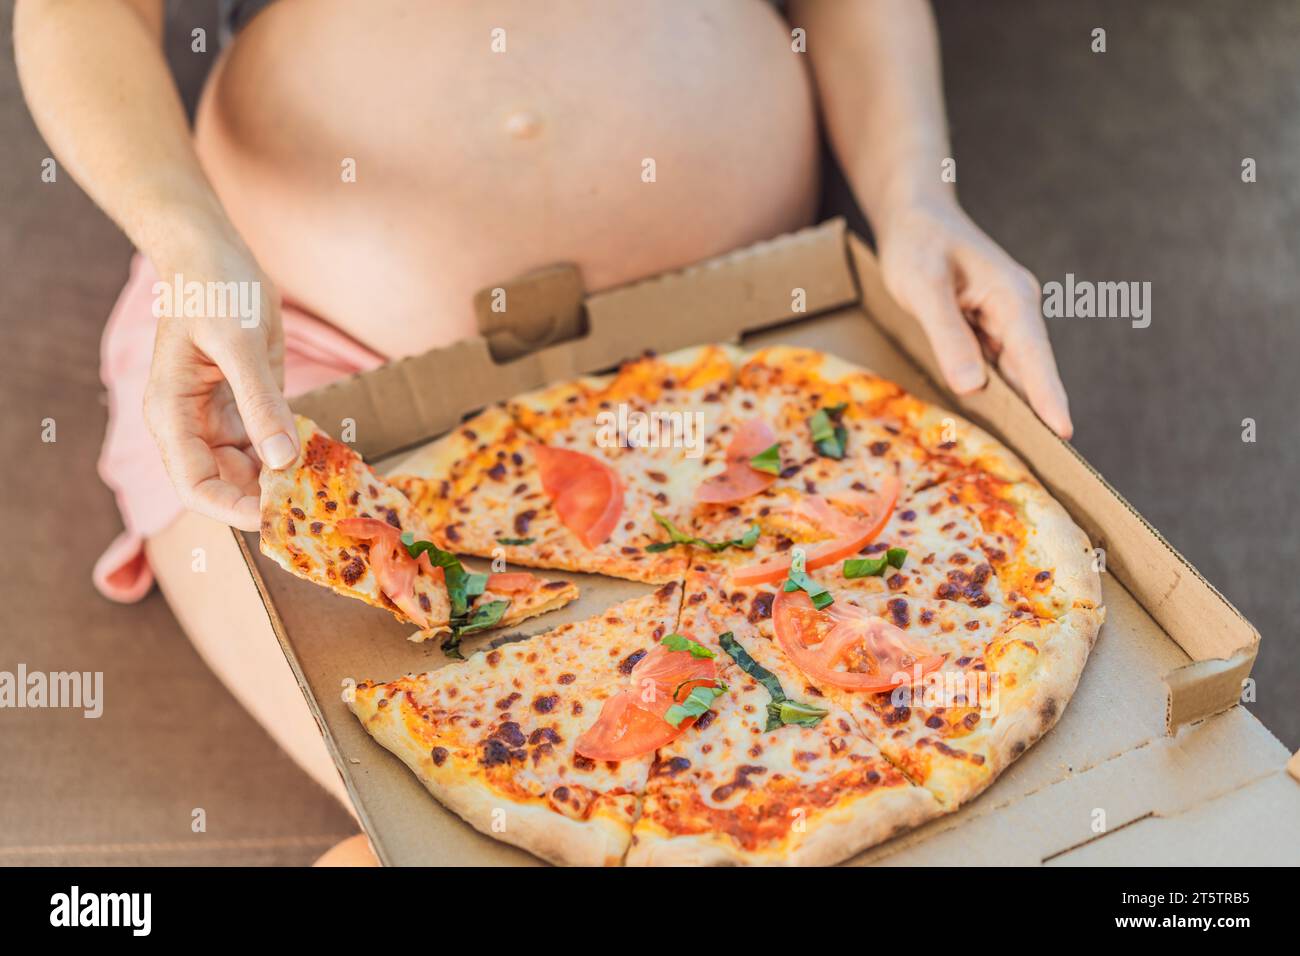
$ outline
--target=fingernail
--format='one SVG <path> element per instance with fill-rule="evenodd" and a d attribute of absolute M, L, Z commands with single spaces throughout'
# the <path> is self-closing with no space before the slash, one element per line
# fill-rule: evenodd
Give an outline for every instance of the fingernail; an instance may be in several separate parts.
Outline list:
<path fill-rule="evenodd" d="M 976 390 L 983 386 L 986 379 L 985 372 L 982 366 L 973 364 L 961 366 L 954 370 L 951 376 L 951 385 L 957 393 L 962 394 Z"/>
<path fill-rule="evenodd" d="M 280 432 L 266 439 L 259 446 L 259 454 L 265 464 L 273 469 L 281 469 L 290 464 L 297 457 L 293 442 L 286 433 Z"/>

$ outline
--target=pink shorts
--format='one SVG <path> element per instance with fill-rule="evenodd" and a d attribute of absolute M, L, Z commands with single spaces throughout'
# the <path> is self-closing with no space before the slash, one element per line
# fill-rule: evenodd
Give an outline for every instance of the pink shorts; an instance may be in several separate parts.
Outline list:
<path fill-rule="evenodd" d="M 108 391 L 109 425 L 98 465 L 99 476 L 114 491 L 125 527 L 98 560 L 93 573 L 95 586 L 105 596 L 119 602 L 137 602 L 149 592 L 154 580 L 144 553 L 144 540 L 168 527 L 183 511 L 143 417 L 143 401 L 154 344 L 156 321 L 152 311 L 156 273 L 144 257 L 136 255 L 131 265 L 130 276 L 110 315 L 101 345 L 101 377 Z M 378 366 L 385 359 L 286 301 L 281 310 L 285 341 L 285 391 L 290 398 L 352 373 Z"/>

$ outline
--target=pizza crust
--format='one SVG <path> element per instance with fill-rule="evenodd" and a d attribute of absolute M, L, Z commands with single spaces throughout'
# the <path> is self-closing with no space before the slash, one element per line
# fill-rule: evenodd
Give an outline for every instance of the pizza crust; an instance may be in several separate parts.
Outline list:
<path fill-rule="evenodd" d="M 1071 608 L 1094 609 L 1102 607 L 1103 600 L 1099 570 L 1095 566 L 1095 556 L 1092 545 L 1087 536 L 1060 504 L 1036 480 L 1030 479 L 1011 488 L 1011 496 L 1019 504 L 1027 522 L 1037 532 L 1034 547 L 1045 567 L 1053 568 L 1054 585 L 1065 593 Z M 1094 633 L 1088 645 L 1096 638 Z"/>
<path fill-rule="evenodd" d="M 825 866 L 842 862 L 860 851 L 915 827 L 946 811 L 928 790 L 910 785 L 877 790 L 816 816 L 792 848 L 778 847 L 755 852 L 738 847 L 734 842 L 714 834 L 672 835 L 658 827 L 638 829 L 626 860 L 627 866 L 698 866 L 743 865 Z"/>
<path fill-rule="evenodd" d="M 935 795 L 946 811 L 952 811 L 974 799 L 986 789 L 1017 759 L 1059 720 L 1075 690 L 1104 617 L 1103 609 L 1073 609 L 1055 621 L 1030 622 L 1041 653 L 1029 679 L 1010 691 L 1002 689 L 1003 705 L 991 731 L 981 737 L 977 752 L 985 757 L 985 763 L 979 768 L 960 760 L 937 761 L 922 785 Z M 1050 635 L 1043 641 L 1042 632 L 1050 629 Z"/>
<path fill-rule="evenodd" d="M 382 695 L 379 688 L 358 688 L 348 706 L 377 741 L 403 761 L 435 798 L 482 833 L 516 846 L 554 864 L 581 866 L 618 866 L 627 848 L 631 833 L 630 822 L 598 809 L 589 820 L 579 821 L 552 811 L 542 801 L 521 802 L 487 788 L 479 778 L 459 774 L 449 763 L 445 771 L 435 766 L 430 754 L 407 729 L 403 706 L 376 706 Z M 494 832 L 491 825 L 496 812 L 508 807 L 506 831 Z M 635 806 L 635 796 L 625 798 Z"/>

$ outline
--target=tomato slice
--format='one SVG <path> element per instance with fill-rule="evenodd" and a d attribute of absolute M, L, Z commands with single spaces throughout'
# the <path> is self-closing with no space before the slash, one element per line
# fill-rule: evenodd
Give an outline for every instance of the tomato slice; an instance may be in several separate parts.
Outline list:
<path fill-rule="evenodd" d="M 389 523 L 373 518 L 354 518 L 341 519 L 335 526 L 342 533 L 359 540 L 370 542 L 369 563 L 380 589 L 413 623 L 422 628 L 433 626 L 429 616 L 419 604 L 415 591 L 415 581 L 423 564 L 433 571 L 424 554 L 422 563 L 413 559 L 400 539 L 400 532 Z"/>
<path fill-rule="evenodd" d="M 745 499 L 768 488 L 777 480 L 778 476 L 757 470 L 750 466 L 749 460 L 769 448 L 778 440 L 774 431 L 763 419 L 754 418 L 745 421 L 738 428 L 727 450 L 724 471 L 703 481 L 696 490 L 696 501 L 703 503 L 727 503 Z"/>
<path fill-rule="evenodd" d="M 486 586 L 487 590 L 500 594 L 516 593 L 533 589 L 540 580 L 536 575 L 526 572 L 489 573 Z M 426 552 L 422 552 L 417 561 L 419 569 L 438 583 L 445 585 L 445 572 L 443 567 L 433 565 Z"/>
<path fill-rule="evenodd" d="M 805 592 L 782 592 L 776 596 L 772 610 L 775 633 L 780 644 L 795 665 L 813 680 L 846 690 L 870 692 L 883 692 L 914 681 L 939 668 L 947 655 L 932 655 L 911 643 L 906 633 L 883 619 L 851 605 L 835 603 L 824 610 L 817 610 Z M 836 665 L 850 655 L 863 670 L 836 670 Z"/>
<path fill-rule="evenodd" d="M 618 761 L 640 756 L 653 751 L 677 738 L 695 722 L 693 718 L 684 719 L 676 728 L 663 717 L 672 704 L 684 700 L 695 687 L 716 682 L 716 667 L 713 659 L 696 658 L 687 651 L 670 651 L 661 644 L 649 652 L 631 671 L 631 687 L 606 700 L 596 722 L 580 736 L 575 745 L 575 751 L 592 759 Z"/>
<path fill-rule="evenodd" d="M 539 580 L 537 576 L 526 572 L 505 572 L 488 574 L 487 589 L 496 593 L 514 593 L 533 589 Z"/>
<path fill-rule="evenodd" d="M 632 689 L 638 694 L 638 704 L 641 708 L 662 716 L 672 704 L 685 699 L 694 687 L 713 682 L 716 678 L 715 659 L 693 657 L 689 651 L 672 651 L 659 644 L 634 666 L 631 672 Z"/>
<path fill-rule="evenodd" d="M 387 535 L 391 535 L 400 539 L 400 532 L 385 521 L 371 517 L 352 517 L 339 520 L 335 526 L 342 533 L 359 540 L 368 541 Z"/>
<path fill-rule="evenodd" d="M 675 739 L 686 727 L 674 727 L 662 718 L 637 706 L 638 692 L 626 689 L 606 701 L 596 722 L 579 737 L 575 745 L 575 752 L 594 760 L 620 761 L 640 756 L 654 751 Z"/>
<path fill-rule="evenodd" d="M 616 527 L 623 510 L 623 485 L 616 471 L 609 465 L 591 456 L 576 451 L 533 444 L 532 450 L 537 460 L 543 489 L 551 500 L 562 523 L 578 537 L 587 548 L 593 548 L 607 540 Z"/>
<path fill-rule="evenodd" d="M 882 483 L 881 491 L 873 497 L 872 506 L 862 518 L 852 519 L 817 496 L 807 496 L 795 506 L 795 510 L 803 512 L 814 524 L 836 537 L 803 547 L 807 571 L 815 570 L 855 554 L 879 535 L 892 515 L 902 485 L 896 477 L 888 476 Z M 755 564 L 742 567 L 730 572 L 733 583 L 741 585 L 779 582 L 787 576 L 793 555 L 786 553 Z"/>

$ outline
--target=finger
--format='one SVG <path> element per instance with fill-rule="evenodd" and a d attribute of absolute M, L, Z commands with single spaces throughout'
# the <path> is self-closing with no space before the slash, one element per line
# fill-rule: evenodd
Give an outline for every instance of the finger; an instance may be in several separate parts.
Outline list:
<path fill-rule="evenodd" d="M 194 433 L 178 397 L 153 391 L 146 400 L 146 419 L 163 458 L 165 467 L 181 502 L 185 507 L 246 531 L 259 530 L 259 510 L 258 499 L 249 495 L 246 489 L 223 477 L 222 466 L 214 452 L 203 439 Z"/>
<path fill-rule="evenodd" d="M 959 395 L 975 392 L 986 384 L 987 376 L 982 351 L 972 328 L 960 311 L 951 274 L 944 268 L 934 270 L 924 277 L 914 279 L 904 294 L 904 305 L 912 311 L 925 331 L 945 379 L 952 390 Z"/>
<path fill-rule="evenodd" d="M 274 470 L 280 470 L 290 465 L 298 457 L 299 445 L 294 418 L 280 388 L 265 349 L 242 347 L 243 343 L 237 343 L 232 348 L 216 349 L 212 357 L 227 379 L 251 444 L 264 464 Z"/>
<path fill-rule="evenodd" d="M 1008 333 L 1002 339 L 1003 353 L 999 363 L 1012 366 L 1029 403 L 1047 425 L 1062 438 L 1069 439 L 1073 432 L 1068 400 L 1041 311 L 1041 296 L 1038 281 L 1026 273 L 1026 280 L 1010 291 L 1012 316 Z"/>
<path fill-rule="evenodd" d="M 244 530 L 256 530 L 260 527 L 261 497 L 259 478 L 261 469 L 260 464 L 247 452 L 238 448 L 226 446 L 213 449 L 222 480 L 240 491 L 241 496 L 233 506 L 238 520 L 232 523 Z"/>
<path fill-rule="evenodd" d="M 1012 386 L 1026 398 L 1032 408 L 1051 429 L 1063 438 L 1071 437 L 1073 430 L 1066 393 L 1061 381 L 1041 311 L 1040 287 L 1035 277 L 999 249 L 965 247 L 958 251 L 967 282 L 963 292 L 964 305 L 980 314 L 980 325 L 1000 347 L 997 365 Z"/>
<path fill-rule="evenodd" d="M 1012 334 L 1006 342 L 999 366 L 1009 374 L 1009 378 L 1045 423 L 1062 438 L 1069 439 L 1073 432 L 1068 399 L 1056 365 L 1051 347 L 1045 333 L 1038 337 L 1028 334 Z"/>
<path fill-rule="evenodd" d="M 1001 330 L 998 335 L 1003 349 L 998 364 L 1015 388 L 1021 393 L 1044 422 L 1061 437 L 1068 439 L 1073 431 L 1068 401 L 1041 313 L 1036 283 L 1031 279 L 1022 287 L 1008 290 L 1004 295 L 991 297 L 984 308 L 992 313 L 999 309 L 1002 313 L 989 315 L 989 324 Z"/>

